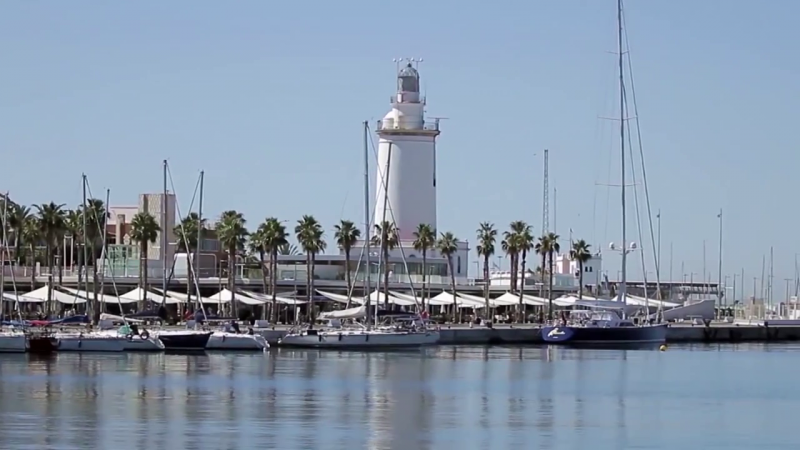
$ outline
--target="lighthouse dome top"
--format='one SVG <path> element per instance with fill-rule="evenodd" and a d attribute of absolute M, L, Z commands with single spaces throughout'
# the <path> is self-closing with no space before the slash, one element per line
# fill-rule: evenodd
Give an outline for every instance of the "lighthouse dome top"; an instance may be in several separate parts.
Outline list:
<path fill-rule="evenodd" d="M 398 92 L 419 92 L 419 72 L 413 67 L 411 63 L 409 63 L 398 72 Z"/>

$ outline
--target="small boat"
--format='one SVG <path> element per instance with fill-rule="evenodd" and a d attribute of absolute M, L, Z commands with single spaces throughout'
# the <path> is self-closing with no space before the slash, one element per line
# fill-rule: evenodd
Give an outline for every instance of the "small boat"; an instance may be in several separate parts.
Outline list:
<path fill-rule="evenodd" d="M 270 347 L 263 336 L 253 333 L 251 328 L 248 333 L 240 333 L 237 322 L 233 322 L 225 327 L 225 329 L 214 331 L 211 335 L 206 345 L 206 350 L 249 350 L 262 351 Z"/>
<path fill-rule="evenodd" d="M 587 319 L 566 323 L 562 325 L 548 326 L 543 327 L 541 332 L 544 342 L 552 344 L 585 345 L 648 344 L 660 344 L 666 342 L 667 324 L 637 324 L 630 320 L 622 319 L 615 310 L 593 311 Z M 574 310 L 573 315 L 578 312 Z"/>
<path fill-rule="evenodd" d="M 57 351 L 59 344 L 59 340 L 52 335 L 46 332 L 33 332 L 27 336 L 27 349 L 28 353 L 42 355 L 51 354 Z"/>
<path fill-rule="evenodd" d="M 27 339 L 23 331 L 14 329 L 8 330 L 0 331 L 0 353 L 24 353 L 27 348 Z"/>

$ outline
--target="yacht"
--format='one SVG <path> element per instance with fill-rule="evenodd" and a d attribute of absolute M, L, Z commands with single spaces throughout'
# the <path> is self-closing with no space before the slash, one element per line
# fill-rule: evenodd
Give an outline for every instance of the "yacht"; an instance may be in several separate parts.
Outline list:
<path fill-rule="evenodd" d="M 156 337 L 151 335 L 147 330 L 139 330 L 140 321 L 103 313 L 101 314 L 99 326 L 102 330 L 97 333 L 111 336 L 124 337 L 123 348 L 124 351 L 163 351 L 165 348 L 164 344 Z M 114 330 L 115 325 L 121 322 L 120 326 Z"/>
<path fill-rule="evenodd" d="M 211 331 L 197 330 L 191 326 L 184 329 L 162 329 L 164 328 L 153 329 L 149 331 L 149 337 L 160 340 L 164 346 L 164 350 L 171 351 L 204 351 L 212 333 Z M 133 319 L 144 323 L 144 321 L 163 322 L 165 314 L 161 309 L 158 311 L 145 311 L 127 316 L 128 320 Z"/>
<path fill-rule="evenodd" d="M 343 326 L 332 328 L 292 330 L 278 341 L 280 346 L 289 347 L 328 348 L 354 348 L 358 349 L 375 348 L 402 348 L 427 346 L 436 344 L 439 340 L 439 331 L 428 329 L 423 320 L 417 316 L 405 315 L 412 320 L 405 320 L 397 318 L 374 328 L 367 327 L 358 322 L 353 322 L 350 327 Z M 366 318 L 366 306 L 331 312 L 325 315 L 322 319 L 335 320 L 352 320 Z"/>
<path fill-rule="evenodd" d="M 546 343 L 555 344 L 595 345 L 614 344 L 658 344 L 666 342 L 667 324 L 649 324 L 639 325 L 630 320 L 621 318 L 617 310 L 611 309 L 588 311 L 586 315 L 583 311 L 573 311 L 570 317 L 571 321 L 564 321 L 563 325 L 547 326 L 542 328 L 542 338 Z"/>

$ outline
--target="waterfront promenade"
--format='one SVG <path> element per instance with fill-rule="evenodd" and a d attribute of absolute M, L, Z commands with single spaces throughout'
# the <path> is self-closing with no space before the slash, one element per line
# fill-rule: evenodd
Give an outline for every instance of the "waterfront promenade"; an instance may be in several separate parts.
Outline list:
<path fill-rule="evenodd" d="M 671 324 L 668 329 L 667 342 L 674 343 L 716 343 L 800 341 L 800 326 L 772 326 L 738 325 L 720 322 L 707 325 Z M 491 328 L 480 326 L 471 327 L 464 325 L 453 326 L 443 325 L 440 330 L 440 345 L 464 345 L 543 344 L 540 327 L 531 325 L 511 325 L 501 324 Z M 275 326 L 274 329 L 259 331 L 272 346 L 289 331 L 289 326 Z"/>

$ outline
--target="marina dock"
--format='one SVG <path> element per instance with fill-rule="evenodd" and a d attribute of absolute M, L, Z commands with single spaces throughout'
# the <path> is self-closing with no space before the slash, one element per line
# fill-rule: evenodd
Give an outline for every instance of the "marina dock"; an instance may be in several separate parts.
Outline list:
<path fill-rule="evenodd" d="M 800 325 L 782 326 L 737 325 L 726 323 L 713 323 L 709 325 L 670 324 L 667 334 L 667 343 L 725 343 L 748 342 L 779 342 L 800 340 Z M 518 326 L 502 324 L 490 329 L 486 327 L 452 326 L 443 326 L 440 330 L 440 345 L 483 345 L 526 344 L 530 345 L 543 344 L 540 327 L 527 325 Z M 276 345 L 278 340 L 288 332 L 288 327 L 277 326 L 272 330 L 261 330 L 260 332 L 271 345 Z"/>

